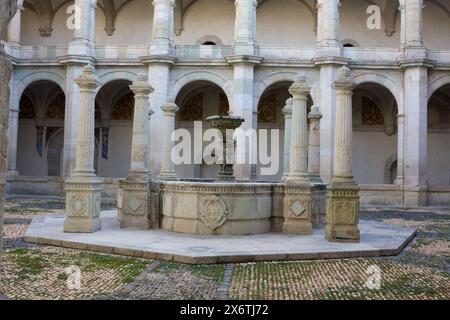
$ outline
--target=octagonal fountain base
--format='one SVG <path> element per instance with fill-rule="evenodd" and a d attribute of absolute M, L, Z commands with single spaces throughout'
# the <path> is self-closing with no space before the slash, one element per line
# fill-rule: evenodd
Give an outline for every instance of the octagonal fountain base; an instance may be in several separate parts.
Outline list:
<path fill-rule="evenodd" d="M 273 189 L 271 183 L 257 182 L 221 182 L 194 180 L 187 181 L 167 181 L 162 184 L 162 216 L 161 229 L 181 233 L 203 235 L 251 235 L 268 233 L 272 231 L 272 203 Z"/>

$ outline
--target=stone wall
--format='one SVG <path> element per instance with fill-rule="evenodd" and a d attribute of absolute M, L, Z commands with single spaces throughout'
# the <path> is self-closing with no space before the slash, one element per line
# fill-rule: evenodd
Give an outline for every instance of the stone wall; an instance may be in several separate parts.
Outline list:
<path fill-rule="evenodd" d="M 9 93 L 10 95 L 9 81 L 1 81 L 0 84 L 0 251 L 2 250 L 3 244 L 3 226 L 4 204 L 5 175 L 6 171 L 7 145 L 7 134 L 9 110 Z M 0 34 L 2 34 L 15 12 L 16 12 L 17 0 L 7 0 L 0 6 Z M 12 68 L 10 62 L 1 45 L 0 46 L 0 79 L 10 79 Z"/>

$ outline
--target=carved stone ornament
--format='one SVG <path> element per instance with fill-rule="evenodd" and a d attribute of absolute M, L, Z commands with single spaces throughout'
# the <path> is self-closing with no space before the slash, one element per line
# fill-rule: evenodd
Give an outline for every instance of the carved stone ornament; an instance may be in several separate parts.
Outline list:
<path fill-rule="evenodd" d="M 75 195 L 77 196 L 73 196 L 70 202 L 71 213 L 76 216 L 81 216 L 85 214 L 86 212 L 87 206 L 86 199 L 83 197 L 79 195 Z"/>
<path fill-rule="evenodd" d="M 341 202 L 336 205 L 336 219 L 338 224 L 350 224 L 353 222 L 354 218 L 354 207 L 352 203 L 348 202 Z"/>
<path fill-rule="evenodd" d="M 225 222 L 229 213 L 227 206 L 223 199 L 219 196 L 215 195 L 202 200 L 201 205 L 200 214 L 201 212 L 201 219 L 204 224 L 211 230 L 215 230 L 221 227 Z"/>
<path fill-rule="evenodd" d="M 291 203 L 290 207 L 291 211 L 295 216 L 300 217 L 306 210 L 305 206 L 303 205 L 301 201 L 297 200 L 295 200 Z"/>

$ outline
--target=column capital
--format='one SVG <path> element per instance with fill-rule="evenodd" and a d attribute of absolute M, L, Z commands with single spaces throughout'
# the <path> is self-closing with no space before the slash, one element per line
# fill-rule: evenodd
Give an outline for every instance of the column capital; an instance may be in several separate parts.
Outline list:
<path fill-rule="evenodd" d="M 174 116 L 179 110 L 179 108 L 175 103 L 171 102 L 167 102 L 161 106 L 161 110 L 163 111 L 165 115 Z"/>
<path fill-rule="evenodd" d="M 288 98 L 286 101 L 286 105 L 285 106 L 282 110 L 283 115 L 287 118 L 292 116 L 292 110 L 293 100 L 292 98 Z"/>
<path fill-rule="evenodd" d="M 141 73 L 139 74 L 138 74 L 136 79 L 130 87 L 130 89 L 136 96 L 141 95 L 148 95 L 154 91 L 153 87 L 148 83 L 148 77 L 145 73 Z"/>
<path fill-rule="evenodd" d="M 307 78 L 302 75 L 297 75 L 294 81 L 294 82 L 289 89 L 290 94 L 292 95 L 294 99 L 300 98 L 304 98 L 306 99 L 308 95 L 309 95 L 311 90 L 311 86 L 307 83 L 306 79 Z"/>
<path fill-rule="evenodd" d="M 82 68 L 82 74 L 74 80 L 77 85 L 79 86 L 81 91 L 95 91 L 101 84 L 101 82 L 95 74 L 95 67 L 90 64 L 87 65 Z"/>
<path fill-rule="evenodd" d="M 318 120 L 322 119 L 323 116 L 320 111 L 319 107 L 314 105 L 315 106 L 312 106 L 310 113 L 308 115 L 308 119 L 314 120 Z"/>
<path fill-rule="evenodd" d="M 351 93 L 355 86 L 355 83 L 352 77 L 351 70 L 346 66 L 344 66 L 339 69 L 337 74 L 337 78 L 334 83 L 333 86 L 334 89 L 339 92 L 346 92 Z"/>

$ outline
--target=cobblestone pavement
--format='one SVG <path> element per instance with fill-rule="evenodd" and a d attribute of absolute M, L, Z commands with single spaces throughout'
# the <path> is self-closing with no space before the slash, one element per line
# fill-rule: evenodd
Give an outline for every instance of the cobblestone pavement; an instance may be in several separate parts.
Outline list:
<path fill-rule="evenodd" d="M 273 262 L 204 266 L 195 266 L 98 254 L 68 249 L 31 245 L 24 242 L 22 237 L 32 217 L 44 215 L 63 215 L 64 202 L 55 200 L 15 199 L 7 202 L 5 220 L 6 248 L 4 274 L 0 288 L 0 294 L 13 299 L 224 299 L 440 299 L 450 299 L 450 211 L 438 210 L 414 211 L 381 211 L 363 212 L 360 217 L 391 224 L 418 228 L 418 235 L 399 256 L 382 258 L 330 260 L 324 261 Z M 83 277 L 81 290 L 67 290 L 67 269 L 70 265 L 79 267 Z"/>
<path fill-rule="evenodd" d="M 5 296 L 10 299 L 87 299 L 120 291 L 135 279 L 146 267 L 150 261 L 146 260 L 121 257 L 80 251 L 62 248 L 32 245 L 23 241 L 23 236 L 33 217 L 45 215 L 59 215 L 63 214 L 64 203 L 60 201 L 51 201 L 31 199 L 17 199 L 6 203 L 5 224 L 5 251 L 2 261 L 2 272 L 0 280 L 0 296 Z"/>

